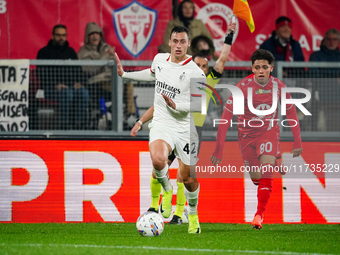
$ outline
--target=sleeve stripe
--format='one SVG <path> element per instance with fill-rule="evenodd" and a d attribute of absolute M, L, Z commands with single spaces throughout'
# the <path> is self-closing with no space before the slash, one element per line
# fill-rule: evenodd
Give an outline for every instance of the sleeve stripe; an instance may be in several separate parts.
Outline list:
<path fill-rule="evenodd" d="M 188 63 L 192 60 L 192 57 L 190 57 L 181 65 L 186 65 Z"/>

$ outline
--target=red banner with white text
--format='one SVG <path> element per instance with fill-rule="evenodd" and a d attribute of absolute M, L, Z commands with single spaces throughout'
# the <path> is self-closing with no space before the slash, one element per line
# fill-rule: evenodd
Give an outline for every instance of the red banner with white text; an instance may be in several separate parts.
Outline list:
<path fill-rule="evenodd" d="M 13 140 L 0 142 L 0 222 L 30 222 L 34 223 L 45 222 L 135 222 L 138 216 L 149 208 L 151 200 L 149 186 L 152 167 L 147 141 L 75 141 Z M 265 215 L 265 223 L 340 223 L 340 183 L 339 172 L 340 144 L 335 142 L 305 142 L 303 155 L 295 160 L 303 164 L 303 168 L 293 168 L 283 177 L 278 175 L 274 180 L 273 191 Z M 247 173 L 243 173 L 239 178 L 229 178 L 227 168 L 221 176 L 213 172 L 203 174 L 198 173 L 203 165 L 210 165 L 209 160 L 214 142 L 202 142 L 197 171 L 200 184 L 199 213 L 201 222 L 241 223 L 250 222 L 256 210 L 256 187 L 252 183 Z M 224 161 L 233 168 L 238 169 L 243 165 L 237 142 L 226 142 L 224 150 Z M 284 164 L 288 164 L 293 160 L 290 153 L 292 142 L 281 142 L 281 148 Z M 176 175 L 178 164 L 176 160 L 170 170 L 170 177 L 176 194 Z M 176 195 L 173 196 L 173 208 L 176 204 Z"/>
<path fill-rule="evenodd" d="M 122 59 L 139 60 L 151 60 L 158 51 L 158 47 L 162 41 L 167 22 L 172 19 L 172 0 L 161 1 L 153 0 L 128 1 L 130 0 L 115 1 L 103 0 L 99 1 L 53 0 L 46 1 L 20 0 L 11 1 L 7 0 L 0 0 L 0 59 L 35 59 L 39 49 L 45 46 L 51 37 L 51 32 L 54 25 L 60 23 L 65 24 L 68 29 L 68 40 L 71 46 L 77 51 L 83 45 L 86 22 L 96 22 L 103 28 L 106 41 L 115 48 Z M 276 18 L 283 15 L 291 18 L 293 25 L 293 37 L 300 42 L 306 60 L 308 61 L 310 54 L 319 48 L 320 42 L 326 30 L 334 27 L 340 30 L 340 24 L 334 20 L 340 8 L 340 1 L 327 2 L 319 0 L 296 0 L 278 1 L 264 0 L 260 1 L 250 0 L 248 1 L 256 27 L 254 33 L 250 33 L 245 21 L 237 19 L 238 28 L 229 60 L 248 60 L 253 51 L 257 49 L 262 42 L 270 36 L 275 27 Z M 232 14 L 233 0 L 218 0 L 214 1 L 200 0 L 194 0 L 196 17 L 204 21 L 214 37 L 214 42 L 217 52 L 221 49 L 228 23 Z"/>
<path fill-rule="evenodd" d="M 4 0 L 0 0 L 0 38 L 1 42 L 0 53 L 0 59 L 5 58 L 22 58 L 35 59 L 40 48 L 46 46 L 51 37 L 53 26 L 57 24 L 63 24 L 67 26 L 67 39 L 70 46 L 78 52 L 79 48 L 84 44 L 85 27 L 88 22 L 95 22 L 103 28 L 103 32 L 107 43 L 115 47 L 121 59 L 151 60 L 158 51 L 158 47 L 162 42 L 162 36 L 165 30 L 167 23 L 172 17 L 172 1 L 168 0 L 158 1 L 159 0 L 133 1 L 128 0 L 114 1 L 104 0 L 98 1 L 86 0 L 82 1 L 70 0 L 51 0 L 47 1 L 19 0 L 14 1 Z"/>
<path fill-rule="evenodd" d="M 228 60 L 242 60 L 249 61 L 251 55 L 271 34 L 275 27 L 275 20 L 280 16 L 286 16 L 292 19 L 292 35 L 294 39 L 300 42 L 305 57 L 305 61 L 309 61 L 309 55 L 314 51 L 318 50 L 324 34 L 327 30 L 334 27 L 340 31 L 340 25 L 331 17 L 336 17 L 338 8 L 340 8 L 340 2 L 335 1 L 331 2 L 326 2 L 318 0 L 307 0 L 297 1 L 293 0 L 283 1 L 273 1 L 267 0 L 263 1 L 247 0 L 251 10 L 255 25 L 255 31 L 251 33 L 245 21 L 237 18 L 237 26 L 238 30 L 235 34 L 234 43 Z M 221 50 L 224 40 L 224 35 L 231 18 L 234 0 L 218 0 L 214 1 L 194 0 L 195 4 L 197 17 L 203 20 L 210 30 L 214 38 L 214 44 L 217 51 Z"/>

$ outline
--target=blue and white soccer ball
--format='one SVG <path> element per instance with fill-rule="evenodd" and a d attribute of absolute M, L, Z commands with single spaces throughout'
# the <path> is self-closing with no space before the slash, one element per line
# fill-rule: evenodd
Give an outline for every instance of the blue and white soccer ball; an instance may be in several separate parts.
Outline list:
<path fill-rule="evenodd" d="M 152 212 L 146 212 L 142 214 L 141 214 L 137 220 L 136 225 L 138 231 L 142 236 L 146 236 L 150 237 L 154 236 L 158 236 L 163 232 L 164 228 L 164 222 L 162 218 L 158 213 Z"/>

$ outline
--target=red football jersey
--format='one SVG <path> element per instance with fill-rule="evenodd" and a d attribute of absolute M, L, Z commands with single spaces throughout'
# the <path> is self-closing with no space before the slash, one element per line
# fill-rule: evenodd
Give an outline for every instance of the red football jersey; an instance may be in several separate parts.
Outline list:
<path fill-rule="evenodd" d="M 249 137 L 256 137 L 265 132 L 269 130 L 275 130 L 279 133 L 278 117 L 279 103 L 281 100 L 281 89 L 286 86 L 282 81 L 272 76 L 269 77 L 269 82 L 263 86 L 255 82 L 254 74 L 251 74 L 239 82 L 236 86 L 243 91 L 244 99 L 244 115 L 237 115 L 237 126 L 240 136 L 246 135 Z M 250 87 L 252 91 L 252 102 L 249 102 L 257 110 L 268 110 L 272 107 L 274 98 L 273 91 L 276 91 L 277 101 L 278 102 L 275 108 L 273 113 L 266 115 L 257 115 L 252 112 L 249 108 L 248 104 L 248 91 Z M 233 98 L 231 94 L 226 103 L 225 107 L 228 111 L 233 112 Z M 286 98 L 291 98 L 289 93 L 287 93 Z M 287 110 L 293 106 L 291 105 L 287 105 Z M 233 125 L 236 123 L 232 123 Z"/>

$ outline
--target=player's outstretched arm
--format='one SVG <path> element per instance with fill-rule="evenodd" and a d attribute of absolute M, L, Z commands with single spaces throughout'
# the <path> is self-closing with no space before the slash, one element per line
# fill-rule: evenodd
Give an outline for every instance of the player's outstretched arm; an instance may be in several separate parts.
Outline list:
<path fill-rule="evenodd" d="M 145 123 L 153 118 L 154 106 L 151 106 L 142 116 L 138 122 L 137 121 L 131 130 L 130 135 L 130 136 L 134 136 L 133 137 L 137 136 L 137 132 L 141 129 L 142 124 Z"/>
<path fill-rule="evenodd" d="M 117 64 L 117 72 L 119 76 L 122 76 L 124 74 L 124 70 L 122 66 L 119 58 L 117 53 L 115 51 L 115 57 Z"/>
<path fill-rule="evenodd" d="M 140 71 L 129 72 L 125 72 L 119 58 L 117 53 L 115 53 L 115 56 L 117 64 L 117 74 L 123 78 L 140 81 L 155 81 L 155 78 L 153 73 L 152 73 L 150 68 L 145 69 Z"/>
<path fill-rule="evenodd" d="M 227 34 L 223 46 L 221 53 L 219 57 L 213 67 L 214 70 L 221 74 L 223 73 L 224 67 L 230 52 L 233 38 L 234 31 L 236 30 L 236 23 L 231 20 L 229 25 L 228 26 Z"/>

